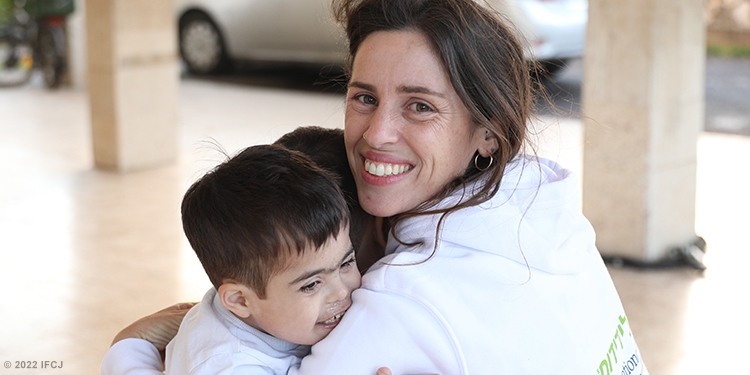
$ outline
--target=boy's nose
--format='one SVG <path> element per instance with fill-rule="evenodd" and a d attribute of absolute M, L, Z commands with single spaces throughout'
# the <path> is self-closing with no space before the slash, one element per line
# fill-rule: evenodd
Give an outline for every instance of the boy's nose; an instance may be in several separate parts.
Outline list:
<path fill-rule="evenodd" d="M 349 297 L 352 291 L 360 285 L 353 285 L 352 280 L 346 277 L 342 277 L 342 275 L 338 275 L 332 282 L 330 292 L 328 296 L 328 303 L 337 304 L 341 302 L 345 302 L 349 300 Z"/>
<path fill-rule="evenodd" d="M 339 279 L 332 294 L 332 298 L 334 301 L 338 301 L 346 299 L 349 296 L 350 290 L 347 286 L 343 281 L 344 280 Z"/>
<path fill-rule="evenodd" d="M 349 290 L 342 285 L 342 286 L 333 291 L 329 296 L 329 300 L 326 306 L 326 310 L 332 313 L 337 313 L 343 308 L 347 308 L 350 303 L 349 295 Z"/>

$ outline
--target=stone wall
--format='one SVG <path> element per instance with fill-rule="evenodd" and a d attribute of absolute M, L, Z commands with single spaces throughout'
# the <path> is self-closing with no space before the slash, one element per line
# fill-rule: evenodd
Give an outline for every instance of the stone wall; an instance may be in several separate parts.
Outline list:
<path fill-rule="evenodd" d="M 706 18 L 707 28 L 707 42 L 710 44 L 727 45 L 737 45 L 750 47 L 750 0 L 707 0 Z"/>

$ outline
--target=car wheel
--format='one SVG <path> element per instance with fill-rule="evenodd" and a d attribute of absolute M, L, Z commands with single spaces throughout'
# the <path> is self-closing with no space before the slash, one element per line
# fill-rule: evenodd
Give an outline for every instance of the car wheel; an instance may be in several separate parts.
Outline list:
<path fill-rule="evenodd" d="M 33 47 L 26 41 L 11 35 L 0 35 L 0 87 L 5 87 L 18 86 L 27 82 L 31 76 L 34 62 L 33 55 Z"/>
<path fill-rule="evenodd" d="M 192 72 L 198 74 L 210 74 L 219 72 L 227 67 L 227 59 L 222 36 L 219 30 L 211 19 L 205 14 L 198 12 L 191 12 L 182 17 L 179 24 L 179 32 L 180 54 L 188 69 Z"/>

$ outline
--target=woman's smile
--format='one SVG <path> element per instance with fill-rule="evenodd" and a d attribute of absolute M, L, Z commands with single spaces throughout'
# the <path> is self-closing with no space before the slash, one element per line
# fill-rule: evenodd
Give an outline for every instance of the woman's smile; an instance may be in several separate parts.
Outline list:
<path fill-rule="evenodd" d="M 365 158 L 364 165 L 365 169 L 369 174 L 374 175 L 380 177 L 384 177 L 398 175 L 402 174 L 411 170 L 411 166 L 407 164 L 378 163 Z"/>

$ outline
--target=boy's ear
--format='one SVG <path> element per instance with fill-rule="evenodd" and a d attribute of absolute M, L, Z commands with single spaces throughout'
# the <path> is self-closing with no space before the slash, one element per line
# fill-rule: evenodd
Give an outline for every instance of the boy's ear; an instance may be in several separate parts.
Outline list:
<path fill-rule="evenodd" d="M 240 318 L 247 318 L 254 314 L 258 306 L 259 297 L 257 295 L 252 289 L 240 283 L 231 280 L 229 281 L 225 281 L 218 289 L 218 294 L 223 306 Z"/>

